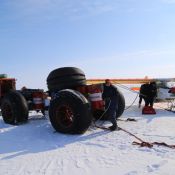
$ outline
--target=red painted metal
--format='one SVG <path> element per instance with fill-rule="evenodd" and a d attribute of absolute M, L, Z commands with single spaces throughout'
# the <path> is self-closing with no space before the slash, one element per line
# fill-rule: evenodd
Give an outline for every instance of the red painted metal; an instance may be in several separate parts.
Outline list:
<path fill-rule="evenodd" d="M 16 79 L 14 78 L 0 78 L 0 97 L 2 97 L 10 91 L 8 90 L 16 90 Z"/>
<path fill-rule="evenodd" d="M 102 98 L 103 87 L 102 84 L 95 84 L 93 85 L 89 85 L 88 87 L 89 99 L 91 103 L 92 109 L 95 110 L 104 110 L 105 104 L 104 100 Z"/>
<path fill-rule="evenodd" d="M 142 114 L 156 114 L 156 112 L 154 108 L 150 106 L 144 106 L 142 110 Z"/>
<path fill-rule="evenodd" d="M 69 127 L 73 124 L 74 116 L 74 112 L 73 112 L 71 107 L 68 105 L 63 105 L 59 107 L 58 106 L 56 113 L 57 117 L 56 119 L 58 123 L 64 127 Z"/>
<path fill-rule="evenodd" d="M 169 92 L 175 94 L 175 87 L 172 87 Z"/>
<path fill-rule="evenodd" d="M 44 107 L 44 99 L 43 92 L 33 92 L 32 96 L 33 98 L 33 105 L 34 103 L 33 109 L 36 110 L 42 110 Z"/>

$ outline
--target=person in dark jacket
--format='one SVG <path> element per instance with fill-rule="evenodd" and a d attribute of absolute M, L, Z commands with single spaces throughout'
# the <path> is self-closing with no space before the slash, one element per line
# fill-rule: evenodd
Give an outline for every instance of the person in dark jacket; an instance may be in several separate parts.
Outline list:
<path fill-rule="evenodd" d="M 117 129 L 118 129 L 116 119 L 116 112 L 118 109 L 118 100 L 119 96 L 118 98 L 119 93 L 118 92 L 117 87 L 114 86 L 109 79 L 106 79 L 104 85 L 104 87 L 102 97 L 105 102 L 105 107 L 107 111 L 107 115 L 108 115 L 110 120 L 112 124 L 113 125 L 108 128 L 112 131 L 113 131 Z"/>
<path fill-rule="evenodd" d="M 139 97 L 139 107 L 140 109 L 141 105 L 143 98 L 146 106 L 148 100 L 147 99 L 149 92 L 149 83 L 144 83 L 146 84 L 142 84 L 140 88 Z"/>
<path fill-rule="evenodd" d="M 143 98 L 145 102 L 145 106 L 149 106 L 153 107 L 153 104 L 155 99 L 157 95 L 157 87 L 155 82 L 151 82 L 150 84 L 148 83 L 141 85 L 140 92 L 139 98 L 140 97 L 139 102 L 139 106 L 140 108 L 141 104 Z"/>
<path fill-rule="evenodd" d="M 157 95 L 157 87 L 156 82 L 152 81 L 154 82 L 150 82 L 149 87 L 149 91 L 147 97 L 146 106 L 150 106 L 153 107 L 153 104 L 155 99 Z"/>

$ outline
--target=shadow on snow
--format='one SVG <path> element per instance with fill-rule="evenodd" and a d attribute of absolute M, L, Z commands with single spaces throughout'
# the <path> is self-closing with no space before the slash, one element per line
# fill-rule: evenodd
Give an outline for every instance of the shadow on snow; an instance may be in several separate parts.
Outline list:
<path fill-rule="evenodd" d="M 0 154 L 11 154 L 0 159 L 2 160 L 5 159 L 11 159 L 11 158 L 30 153 L 36 153 L 48 151 L 61 148 L 67 146 L 65 145 L 73 144 L 78 142 L 84 145 L 88 145 L 90 144 L 85 142 L 85 141 L 92 139 L 108 133 L 108 132 L 101 130 L 88 132 L 88 130 L 86 133 L 82 135 L 72 135 L 55 132 L 49 121 L 44 119 L 39 118 L 37 119 L 29 119 L 28 123 L 21 125 L 17 126 L 7 125 L 9 124 L 4 124 L 2 119 L 0 119 L 0 123 L 2 123 L 3 129 L 1 126 L 0 133 Z M 95 144 L 95 146 L 104 147 L 104 146 L 99 144 Z"/>

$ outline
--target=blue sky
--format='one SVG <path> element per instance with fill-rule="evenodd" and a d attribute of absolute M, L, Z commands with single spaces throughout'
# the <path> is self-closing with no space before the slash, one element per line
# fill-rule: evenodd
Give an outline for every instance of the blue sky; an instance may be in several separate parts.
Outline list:
<path fill-rule="evenodd" d="M 6 73 L 9 77 L 13 77 L 17 79 L 17 89 L 25 85 L 30 88 L 42 88 L 47 89 L 46 83 L 46 79 L 50 71 L 58 67 L 73 66 L 81 68 L 85 73 L 87 78 L 142 78 L 146 76 L 153 78 L 158 78 L 175 77 L 175 0 L 0 0 L 0 73 Z"/>

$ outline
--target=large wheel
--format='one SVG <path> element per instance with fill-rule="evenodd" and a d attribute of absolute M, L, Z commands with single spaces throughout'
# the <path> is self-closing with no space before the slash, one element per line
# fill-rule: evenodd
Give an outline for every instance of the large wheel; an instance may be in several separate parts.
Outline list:
<path fill-rule="evenodd" d="M 4 122 L 10 124 L 14 124 L 22 122 L 26 122 L 28 119 L 28 106 L 26 101 L 24 97 L 19 92 L 15 91 L 11 91 L 6 95 L 5 95 L 2 101 L 1 108 L 2 115 Z"/>
<path fill-rule="evenodd" d="M 49 110 L 49 114 L 50 120 L 52 125 L 56 131 L 64 133 L 77 134 L 81 134 L 85 132 L 89 127 L 91 123 L 92 119 L 91 111 L 90 110 L 90 106 L 87 100 L 82 94 L 77 91 L 66 89 L 68 90 L 63 90 L 58 92 L 53 99 L 50 104 Z"/>
<path fill-rule="evenodd" d="M 119 96 L 118 103 L 118 108 L 116 112 L 116 119 L 120 117 L 123 113 L 125 108 L 125 100 L 123 95 L 118 89 L 119 94 L 118 98 Z M 98 111 L 94 111 L 93 114 L 94 118 L 97 119 L 108 120 L 109 118 L 110 117 L 106 114 L 108 113 L 101 110 L 96 110 Z"/>
<path fill-rule="evenodd" d="M 64 67 L 56 69 L 51 72 L 50 73 L 47 78 L 47 82 L 48 88 L 50 91 L 56 91 L 64 89 L 70 89 L 74 88 L 78 86 L 84 85 L 86 84 L 86 80 L 84 72 L 78 68 L 72 67 Z"/>
<path fill-rule="evenodd" d="M 125 109 L 125 99 L 122 93 L 118 90 L 119 94 L 119 98 L 118 109 L 116 112 L 116 118 L 119 118 L 123 113 Z"/>

